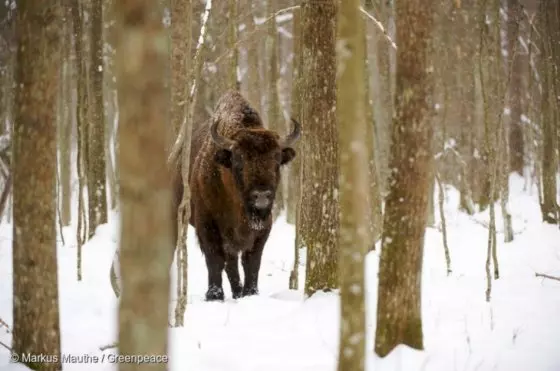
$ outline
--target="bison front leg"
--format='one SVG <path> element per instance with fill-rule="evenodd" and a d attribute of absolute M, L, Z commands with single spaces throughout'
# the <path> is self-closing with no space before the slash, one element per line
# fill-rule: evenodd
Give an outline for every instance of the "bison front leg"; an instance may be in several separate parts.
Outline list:
<path fill-rule="evenodd" d="M 268 230 L 264 235 L 256 239 L 252 249 L 243 253 L 242 256 L 242 263 L 244 271 L 244 285 L 242 293 L 242 296 L 256 295 L 259 293 L 258 286 L 258 279 L 260 268 L 263 249 L 269 234 Z"/>
<path fill-rule="evenodd" d="M 238 255 L 234 254 L 226 253 L 226 261 L 225 268 L 230 285 L 231 286 L 232 296 L 235 299 L 241 297 L 243 287 L 241 285 L 238 264 Z"/>
<path fill-rule="evenodd" d="M 201 223 L 196 229 L 201 249 L 205 257 L 208 274 L 208 288 L 206 294 L 206 300 L 209 301 L 224 300 L 224 294 L 222 284 L 222 275 L 225 265 L 225 257 L 224 252 L 221 247 L 222 241 L 218 229 L 214 223 L 208 222 L 210 223 Z"/>

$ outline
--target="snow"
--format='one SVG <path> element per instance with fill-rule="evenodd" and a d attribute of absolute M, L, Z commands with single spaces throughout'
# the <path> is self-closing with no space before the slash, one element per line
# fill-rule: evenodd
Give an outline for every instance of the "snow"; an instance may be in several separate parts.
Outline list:
<path fill-rule="evenodd" d="M 535 272 L 560 276 L 560 232 L 558 227 L 542 224 L 535 192 L 523 191 L 523 178 L 511 175 L 511 208 L 515 236 L 514 242 L 504 245 L 500 210 L 497 206 L 498 250 L 501 278 L 493 282 L 491 303 L 485 301 L 485 270 L 488 212 L 470 216 L 457 211 L 459 194 L 447 186 L 445 208 L 453 274 L 447 277 L 442 238 L 439 230 L 439 214 L 436 209 L 436 227 L 427 229 L 426 235 L 422 300 L 425 351 L 417 351 L 402 345 L 382 360 L 372 352 L 375 322 L 379 249 L 367 255 L 367 371 L 421 370 L 438 371 L 462 370 L 469 371 L 555 371 L 560 370 L 560 282 L 535 277 Z M 189 297 L 184 328 L 170 328 L 169 369 L 207 371 L 335 371 L 338 354 L 339 302 L 337 293 L 319 293 L 304 301 L 302 290 L 288 290 L 288 281 L 293 259 L 294 228 L 281 216 L 274 227 L 264 253 L 260 277 L 260 295 L 236 300 L 231 299 L 229 285 L 225 282 L 226 302 L 203 302 L 206 285 L 206 268 L 192 229 L 188 230 L 189 256 Z M 98 228 L 94 237 L 83 248 L 83 282 L 76 281 L 76 252 L 73 228 L 64 230 L 66 245 L 58 248 L 62 350 L 65 355 L 98 357 L 103 363 L 65 364 L 63 370 L 116 370 L 109 357 L 116 349 L 100 351 L 98 347 L 113 343 L 117 336 L 116 319 L 117 302 L 110 286 L 109 271 L 118 239 L 117 213 L 112 213 L 109 223 Z M 12 327 L 11 226 L 3 223 L 0 227 L 0 318 Z M 9 364 L 9 352 L 0 345 L 0 371 L 28 370 L 24 366 Z M 10 345 L 12 336 L 0 327 L 0 342 Z M 172 300 L 171 313 L 174 308 L 176 267 L 172 267 Z M 303 287 L 305 258 L 300 265 L 300 287 Z"/>

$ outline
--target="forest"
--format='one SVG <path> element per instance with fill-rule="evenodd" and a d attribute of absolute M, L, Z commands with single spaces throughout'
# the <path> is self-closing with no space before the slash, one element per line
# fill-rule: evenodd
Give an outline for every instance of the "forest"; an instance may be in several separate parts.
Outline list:
<path fill-rule="evenodd" d="M 6 0 L 0 2 L 0 371 L 46 370 L 195 371 L 560 371 L 560 1 L 550 0 Z"/>

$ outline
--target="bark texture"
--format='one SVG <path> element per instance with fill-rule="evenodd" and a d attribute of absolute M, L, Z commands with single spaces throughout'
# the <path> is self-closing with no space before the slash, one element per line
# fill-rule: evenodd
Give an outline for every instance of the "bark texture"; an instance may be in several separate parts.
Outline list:
<path fill-rule="evenodd" d="M 169 121 L 169 95 L 164 83 L 169 59 L 169 41 L 162 23 L 163 7 L 155 0 L 127 0 L 117 2 L 115 6 L 118 33 L 116 65 L 120 120 L 118 133 L 120 142 L 118 161 L 120 172 L 121 231 L 120 246 L 120 269 L 122 280 L 122 294 L 119 311 L 119 351 L 121 355 L 165 356 L 167 351 L 168 304 L 169 296 L 169 268 L 172 259 L 173 243 L 173 227 L 176 222 L 172 217 L 171 206 L 172 198 L 170 173 L 166 164 L 166 151 L 167 133 L 163 129 Z M 129 363 L 120 363 L 119 370 L 166 370 L 166 364 L 160 361 L 139 364 Z"/>
<path fill-rule="evenodd" d="M 371 242 L 371 238 L 369 229 L 371 221 L 363 217 L 371 212 L 370 185 L 369 172 L 363 170 L 368 167 L 371 147 L 364 135 L 370 122 L 366 121 L 365 101 L 363 98 L 366 93 L 366 80 L 363 65 L 365 57 L 364 23 L 359 10 L 360 0 L 345 0 L 340 6 L 338 14 L 337 61 L 337 115 L 340 158 L 340 250 L 339 265 L 341 321 L 338 366 L 338 371 L 363 371 L 365 366 L 365 331 L 366 327 L 364 274 L 365 270 L 365 255 Z"/>
<path fill-rule="evenodd" d="M 55 2 L 40 2 L 32 0 L 18 2 L 16 33 L 18 40 L 16 71 L 15 114 L 13 137 L 13 327 L 12 349 L 17 354 L 48 355 L 47 359 L 32 359 L 26 364 L 33 369 L 50 370 L 61 370 L 56 238 L 56 140 L 57 136 L 56 121 L 56 99 L 58 87 L 58 69 L 60 65 L 60 21 L 61 10 Z"/>
<path fill-rule="evenodd" d="M 105 130 L 103 96 L 103 33 L 102 0 L 91 0 L 91 4 L 90 55 L 89 72 L 91 91 L 90 98 L 91 116 L 86 125 L 88 131 L 87 136 L 88 140 L 87 147 L 88 151 L 87 156 L 88 210 L 88 234 L 91 239 L 98 225 L 107 223 L 106 169 L 105 150 Z"/>
<path fill-rule="evenodd" d="M 335 83 L 336 73 L 335 41 L 336 37 L 336 9 L 338 2 L 334 0 L 320 1 L 302 1 L 303 69 L 304 80 L 302 89 L 305 103 L 303 110 L 303 150 L 301 154 L 303 165 L 302 181 L 301 216 L 302 227 L 300 232 L 303 244 L 307 247 L 307 270 L 305 286 L 305 295 L 310 295 L 319 290 L 329 290 L 338 286 L 337 270 L 338 259 L 339 208 L 338 201 L 338 136 L 335 117 L 336 95 Z"/>
<path fill-rule="evenodd" d="M 524 159 L 524 144 L 523 129 L 521 120 L 522 108 L 522 88 L 523 68 L 521 54 L 522 51 L 518 41 L 519 33 L 519 25 L 522 14 L 522 8 L 519 0 L 508 0 L 507 9 L 507 19 L 508 59 L 508 65 L 511 69 L 511 80 L 509 86 L 509 106 L 510 110 L 509 133 L 509 170 L 516 172 L 520 175 L 523 175 Z"/>
<path fill-rule="evenodd" d="M 428 192 L 432 177 L 432 132 L 429 103 L 432 90 L 428 58 L 433 20 L 434 3 L 430 0 L 411 0 L 398 2 L 396 8 L 397 38 L 398 42 L 395 102 L 395 116 L 393 124 L 390 166 L 392 170 L 389 182 L 389 192 L 386 202 L 384 220 L 383 243 L 380 261 L 376 336 L 375 341 L 375 352 L 383 358 L 399 344 L 404 344 L 416 349 L 423 349 L 423 340 L 421 314 L 421 278 L 424 236 L 427 219 Z"/>

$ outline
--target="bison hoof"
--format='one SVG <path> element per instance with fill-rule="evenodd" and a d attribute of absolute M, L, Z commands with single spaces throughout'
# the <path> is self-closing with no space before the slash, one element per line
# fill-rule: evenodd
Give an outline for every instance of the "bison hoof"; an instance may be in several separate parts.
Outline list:
<path fill-rule="evenodd" d="M 224 299 L 224 293 L 222 288 L 220 287 L 215 287 L 215 286 L 209 288 L 206 293 L 206 301 L 223 301 Z"/>
<path fill-rule="evenodd" d="M 242 294 L 243 297 L 247 296 L 258 295 L 258 288 L 254 287 L 248 287 L 243 289 Z"/>
<path fill-rule="evenodd" d="M 237 299 L 241 297 L 242 297 L 242 289 L 241 287 L 237 290 L 232 291 L 232 295 L 233 299 Z"/>

